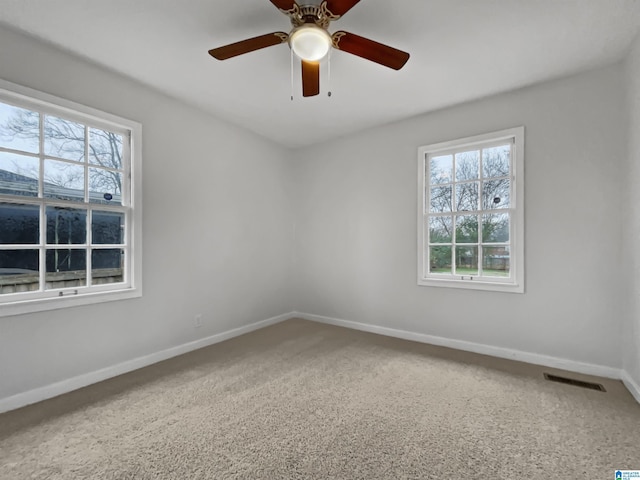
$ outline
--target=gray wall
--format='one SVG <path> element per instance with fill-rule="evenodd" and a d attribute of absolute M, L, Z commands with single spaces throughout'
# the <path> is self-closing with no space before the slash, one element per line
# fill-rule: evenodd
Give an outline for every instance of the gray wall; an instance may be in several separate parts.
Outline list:
<path fill-rule="evenodd" d="M 288 152 L 269 141 L 239 129 L 113 73 L 5 29 L 0 29 L 0 78 L 138 121 L 143 124 L 143 231 L 144 293 L 143 298 L 19 316 L 0 318 L 0 399 L 93 371 L 290 311 L 291 236 L 290 175 Z M 196 313 L 203 313 L 204 327 L 195 330 L 193 318 Z"/>
<path fill-rule="evenodd" d="M 626 240 L 624 272 L 628 275 L 629 312 L 623 352 L 624 360 L 624 369 L 640 390 L 640 241 L 640 92 L 640 37 L 637 37 L 626 63 L 627 97 L 628 115 L 628 128 L 629 146 L 628 157 L 627 192 L 623 238 Z"/>
<path fill-rule="evenodd" d="M 296 311 L 358 322 L 614 368 L 621 368 L 620 348 L 624 315 L 620 247 L 622 184 L 626 150 L 623 70 L 619 65 L 403 121 L 296 153 Z M 519 126 L 525 125 L 525 180 L 526 294 L 518 294 L 416 286 L 417 147 L 423 145 Z"/>

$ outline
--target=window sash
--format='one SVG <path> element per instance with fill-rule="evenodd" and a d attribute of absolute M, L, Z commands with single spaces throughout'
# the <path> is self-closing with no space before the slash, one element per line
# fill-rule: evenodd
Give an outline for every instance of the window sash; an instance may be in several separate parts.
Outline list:
<path fill-rule="evenodd" d="M 39 288 L 32 291 L 0 294 L 0 304 L 23 298 L 27 294 L 33 297 L 45 297 L 53 295 L 60 295 L 59 291 L 72 290 L 82 292 L 90 288 L 94 290 L 112 290 L 130 285 L 129 278 L 129 270 L 130 256 L 129 249 L 131 233 L 127 225 L 129 225 L 130 209 L 125 207 L 119 207 L 94 204 L 87 205 L 70 202 L 52 204 L 43 199 L 36 199 L 40 201 L 23 202 L 6 200 L 0 196 L 2 203 L 24 204 L 39 205 L 40 210 L 39 233 L 39 239 L 37 243 L 23 244 L 0 244 L 0 251 L 17 250 L 39 250 Z M 46 272 L 46 252 L 52 250 L 80 250 L 85 252 L 86 266 L 86 285 L 82 286 L 54 288 L 46 288 L 46 275 L 51 272 Z M 76 210 L 86 210 L 85 227 L 85 243 L 47 243 L 47 227 L 46 208 L 52 206 L 72 207 Z M 123 281 L 107 285 L 93 285 L 92 252 L 96 250 L 115 250 L 120 249 L 124 251 L 123 269 Z M 92 237 L 93 211 L 124 213 L 124 242 L 118 243 L 94 243 Z"/>

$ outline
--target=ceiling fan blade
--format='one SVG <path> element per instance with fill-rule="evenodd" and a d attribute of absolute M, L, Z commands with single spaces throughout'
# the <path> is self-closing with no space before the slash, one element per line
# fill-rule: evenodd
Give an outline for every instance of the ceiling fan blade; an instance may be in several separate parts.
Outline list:
<path fill-rule="evenodd" d="M 302 81 L 303 97 L 314 96 L 320 94 L 320 66 L 319 62 L 302 61 Z"/>
<path fill-rule="evenodd" d="M 326 0 L 326 5 L 328 10 L 334 15 L 338 16 L 342 16 L 346 13 L 357 4 L 361 0 Z"/>
<path fill-rule="evenodd" d="M 387 67 L 397 70 L 401 69 L 406 63 L 410 56 L 408 53 L 348 32 L 340 31 L 333 34 L 332 38 L 334 46 L 338 49 L 361 57 Z"/>
<path fill-rule="evenodd" d="M 295 0 L 270 0 L 272 4 L 276 5 L 275 6 L 281 10 L 288 11 L 292 10 L 296 4 Z"/>
<path fill-rule="evenodd" d="M 224 46 L 209 50 L 209 54 L 219 60 L 223 60 L 264 48 L 286 42 L 288 39 L 288 34 L 283 32 L 275 32 L 268 34 L 259 36 L 248 39 Z"/>

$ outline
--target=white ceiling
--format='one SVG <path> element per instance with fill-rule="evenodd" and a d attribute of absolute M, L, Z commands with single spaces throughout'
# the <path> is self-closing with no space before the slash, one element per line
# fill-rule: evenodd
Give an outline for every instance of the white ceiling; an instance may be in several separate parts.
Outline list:
<path fill-rule="evenodd" d="M 367 128 L 485 96 L 613 63 L 623 58 L 640 25 L 640 0 L 363 0 L 330 27 L 330 31 L 345 30 L 409 52 L 412 56 L 403 70 L 395 71 L 336 50 L 331 57 L 331 97 L 327 97 L 327 68 L 323 69 L 319 97 L 301 98 L 299 65 L 295 70 L 295 101 L 291 101 L 290 51 L 286 43 L 221 62 L 207 55 L 209 49 L 261 34 L 290 29 L 289 20 L 266 0 L 0 0 L 0 23 L 25 32 L 108 67 L 291 148 L 305 146 Z"/>

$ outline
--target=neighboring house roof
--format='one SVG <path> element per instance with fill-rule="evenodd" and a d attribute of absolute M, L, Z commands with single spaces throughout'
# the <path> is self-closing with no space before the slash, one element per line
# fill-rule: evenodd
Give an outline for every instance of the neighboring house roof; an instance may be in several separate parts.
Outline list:
<path fill-rule="evenodd" d="M 31 177 L 0 169 L 0 193 L 6 193 L 23 196 L 31 194 L 36 197 L 38 190 L 38 180 Z M 44 182 L 48 197 L 75 200 L 84 198 L 84 191 L 79 189 L 74 189 L 56 185 L 49 182 Z M 97 203 L 110 204 L 108 203 L 120 204 L 122 195 L 111 192 L 90 192 L 89 195 L 92 203 Z M 104 198 L 105 193 L 110 193 L 113 198 L 109 201 Z"/>
<path fill-rule="evenodd" d="M 33 178 L 22 175 L 12 172 L 0 169 L 0 182 L 13 182 L 25 184 L 35 184 L 37 188 L 38 180 Z"/>

